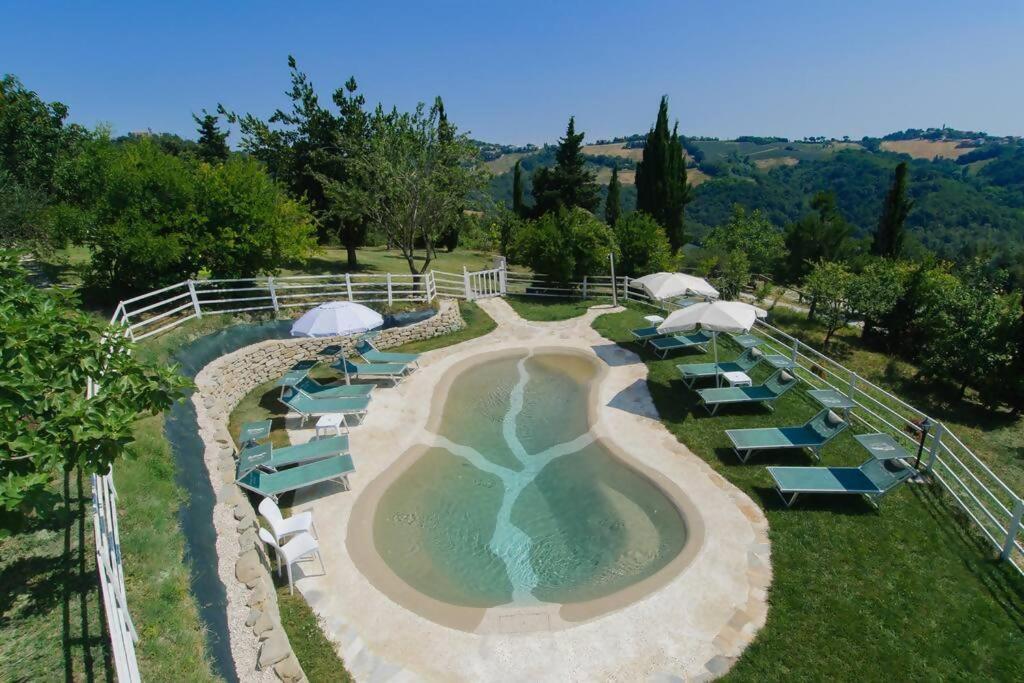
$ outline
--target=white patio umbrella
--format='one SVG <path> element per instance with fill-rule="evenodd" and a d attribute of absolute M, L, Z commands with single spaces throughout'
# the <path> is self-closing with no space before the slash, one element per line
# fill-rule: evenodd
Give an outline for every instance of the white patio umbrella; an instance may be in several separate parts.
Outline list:
<path fill-rule="evenodd" d="M 681 273 L 658 272 L 631 280 L 631 284 L 637 284 L 641 286 L 649 293 L 652 298 L 662 300 L 689 294 L 715 299 L 719 297 L 719 292 L 709 283 L 705 279 Z"/>
<path fill-rule="evenodd" d="M 292 336 L 322 337 L 350 335 L 369 331 L 383 325 L 383 318 L 379 313 L 368 307 L 357 303 L 332 301 L 320 305 L 308 311 L 293 324 L 291 331 Z M 345 376 L 346 384 L 350 384 L 349 372 L 345 363 Z M 343 351 L 341 356 L 344 364 L 345 359 Z"/>
<path fill-rule="evenodd" d="M 767 318 L 767 311 L 749 304 L 737 301 L 713 301 L 694 304 L 686 308 L 673 311 L 657 329 L 660 334 L 670 334 L 678 332 L 685 332 L 701 329 L 712 333 L 714 353 L 714 364 L 718 365 L 717 342 L 717 332 L 727 332 L 739 334 L 749 332 L 757 320 Z M 720 374 L 716 372 L 716 385 L 720 383 Z"/>

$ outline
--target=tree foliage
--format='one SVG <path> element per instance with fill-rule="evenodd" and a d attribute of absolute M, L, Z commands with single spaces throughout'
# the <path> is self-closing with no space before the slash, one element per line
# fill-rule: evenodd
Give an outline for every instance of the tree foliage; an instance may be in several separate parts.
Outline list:
<path fill-rule="evenodd" d="M 908 168 L 907 162 L 901 162 L 896 167 L 893 174 L 892 184 L 885 198 L 881 216 L 873 239 L 871 251 L 875 255 L 893 258 L 899 258 L 903 251 L 905 239 L 905 221 L 914 203 L 908 198 L 907 180 Z"/>
<path fill-rule="evenodd" d="M 615 226 L 620 217 L 621 213 L 620 183 L 618 176 L 618 166 L 614 166 L 608 187 L 605 203 L 605 220 L 608 225 Z"/>
<path fill-rule="evenodd" d="M 201 118 L 193 113 L 193 120 L 197 124 L 198 140 L 198 147 L 197 152 L 200 159 L 212 164 L 223 162 L 228 158 L 230 151 L 226 141 L 229 135 L 229 131 L 222 131 L 219 126 L 219 116 L 211 114 L 204 109 Z"/>
<path fill-rule="evenodd" d="M 513 174 L 512 201 L 512 210 L 521 218 L 526 216 L 526 209 L 523 202 L 523 195 L 522 174 L 521 161 L 517 160 L 514 165 Z"/>
<path fill-rule="evenodd" d="M 826 333 L 823 344 L 827 347 L 835 331 L 849 320 L 850 312 L 850 293 L 853 276 L 843 263 L 833 261 L 819 260 L 813 264 L 803 283 L 804 290 L 811 296 L 816 317 L 822 321 L 826 328 Z"/>
<path fill-rule="evenodd" d="M 810 202 L 811 211 L 797 221 L 787 226 L 784 237 L 785 246 L 789 253 L 784 261 L 781 276 L 785 282 L 798 282 L 805 278 L 816 261 L 836 261 L 847 255 L 853 230 L 836 208 L 835 194 L 828 192 L 818 192 Z"/>
<path fill-rule="evenodd" d="M 535 203 L 534 214 L 538 216 L 554 211 L 579 207 L 591 212 L 595 211 L 600 201 L 599 188 L 595 181 L 595 174 L 587 168 L 585 158 L 581 151 L 584 132 L 576 133 L 574 117 L 570 117 L 565 136 L 560 139 L 555 155 L 555 165 L 551 167 L 542 167 L 537 169 L 532 178 L 533 186 L 532 190 Z"/>
<path fill-rule="evenodd" d="M 685 160 L 682 144 L 678 132 L 678 123 L 669 133 L 667 97 L 662 96 L 656 121 L 648 135 L 643 152 L 642 161 L 637 164 L 636 178 L 637 198 L 637 210 L 642 211 L 653 217 L 665 230 L 674 253 L 686 243 L 684 225 L 684 208 L 692 199 L 691 188 L 687 181 Z"/>
<path fill-rule="evenodd" d="M 97 318 L 79 311 L 73 298 L 62 290 L 42 290 L 29 283 L 13 252 L 0 252 L 0 436 L 5 446 L 0 453 L 0 527 L 15 528 L 26 516 L 52 504 L 46 493 L 48 483 L 62 472 L 80 467 L 91 473 L 106 473 L 132 439 L 132 427 L 139 415 L 161 411 L 178 398 L 188 382 L 172 367 L 146 363 L 130 352 L 133 345 L 111 330 Z M 95 398 L 86 398 L 86 382 L 102 376 L 100 388 Z"/>
<path fill-rule="evenodd" d="M 742 251 L 747 255 L 750 267 L 755 273 L 768 274 L 776 272 L 778 266 L 787 253 L 787 249 L 783 233 L 768 220 L 767 216 L 760 210 L 748 211 L 740 205 L 736 205 L 728 222 L 714 228 L 704 239 L 703 246 L 712 251 L 727 253 L 735 251 Z"/>
<path fill-rule="evenodd" d="M 616 266 L 617 274 L 633 277 L 637 277 L 651 273 L 669 270 L 672 266 L 671 248 L 663 229 L 652 218 L 641 212 L 633 212 L 617 220 L 612 227 L 620 253 Z"/>
<path fill-rule="evenodd" d="M 515 262 L 526 265 L 536 272 L 546 275 L 554 282 L 563 283 L 581 280 L 584 276 L 607 272 L 608 253 L 614 253 L 618 259 L 618 250 L 612 230 L 587 211 L 577 207 L 573 209 L 563 209 L 543 215 L 537 219 L 526 222 L 517 232 L 511 248 L 511 254 Z"/>

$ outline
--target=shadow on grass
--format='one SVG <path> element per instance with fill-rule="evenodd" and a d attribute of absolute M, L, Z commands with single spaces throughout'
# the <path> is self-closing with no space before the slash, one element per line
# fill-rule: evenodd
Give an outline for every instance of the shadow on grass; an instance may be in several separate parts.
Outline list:
<path fill-rule="evenodd" d="M 786 512 L 791 511 L 795 514 L 802 512 L 820 512 L 829 514 L 859 516 L 870 515 L 876 515 L 880 512 L 861 495 L 837 495 L 801 493 L 791 507 L 787 507 L 775 487 L 754 486 L 752 490 L 757 497 L 759 503 L 766 512 Z"/>

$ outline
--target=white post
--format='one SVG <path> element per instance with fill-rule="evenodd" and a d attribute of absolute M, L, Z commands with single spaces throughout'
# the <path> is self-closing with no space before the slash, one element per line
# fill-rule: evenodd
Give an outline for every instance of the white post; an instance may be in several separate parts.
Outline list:
<path fill-rule="evenodd" d="M 1022 521 L 1024 517 L 1024 499 L 1017 499 L 1014 509 L 1012 520 L 1008 528 L 1007 535 L 1000 556 L 1000 560 L 1009 560 L 1015 543 L 1016 537 L 1020 530 Z"/>
<path fill-rule="evenodd" d="M 588 279 L 586 275 L 584 275 L 582 285 L 582 299 L 585 300 L 587 299 L 588 283 Z"/>
<path fill-rule="evenodd" d="M 507 266 L 505 257 L 502 257 L 500 265 L 499 278 L 500 292 L 503 296 L 507 294 Z"/>
<path fill-rule="evenodd" d="M 855 401 L 854 396 L 855 391 L 858 378 L 856 373 L 851 372 L 848 387 L 848 392 L 847 397 L 853 402 Z"/>
<path fill-rule="evenodd" d="M 195 283 L 193 279 L 187 280 L 187 284 L 196 316 L 198 318 L 202 318 L 202 312 L 195 288 Z"/>
<path fill-rule="evenodd" d="M 622 277 L 623 291 L 623 298 L 628 301 L 630 299 L 628 278 L 625 276 Z M 614 287 L 614 281 L 613 284 Z"/>
<path fill-rule="evenodd" d="M 791 358 L 794 365 L 794 367 L 798 364 L 797 359 L 798 361 L 798 350 L 799 340 L 794 339 L 793 343 L 792 352 Z"/>
<path fill-rule="evenodd" d="M 470 285 L 470 276 L 468 270 L 466 266 L 463 267 L 464 282 L 464 286 L 465 298 L 467 301 L 472 300 L 472 293 Z"/>
<path fill-rule="evenodd" d="M 267 282 L 274 311 L 277 313 L 279 312 L 279 306 L 276 294 L 273 277 L 268 277 Z"/>
<path fill-rule="evenodd" d="M 613 306 L 617 306 L 618 302 L 614 263 L 614 254 L 609 251 L 609 256 L 611 279 L 612 300 Z"/>
<path fill-rule="evenodd" d="M 387 301 L 389 308 L 393 303 L 392 278 L 391 273 L 387 271 L 386 275 L 387 293 Z"/>
<path fill-rule="evenodd" d="M 932 435 L 933 442 L 930 447 L 929 456 L 925 469 L 926 472 L 931 472 L 938 455 L 941 444 L 941 439 L 944 429 L 944 425 L 941 423 L 936 423 Z"/>
<path fill-rule="evenodd" d="M 348 299 L 350 302 L 353 301 L 353 294 L 350 273 L 345 273 L 345 280 Z"/>

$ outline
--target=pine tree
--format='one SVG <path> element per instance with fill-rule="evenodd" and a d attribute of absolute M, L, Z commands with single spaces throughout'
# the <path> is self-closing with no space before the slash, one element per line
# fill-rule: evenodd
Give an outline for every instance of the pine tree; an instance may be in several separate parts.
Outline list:
<path fill-rule="evenodd" d="M 574 117 L 570 117 L 565 137 L 560 140 L 556 156 L 556 165 L 552 168 L 539 168 L 533 177 L 533 194 L 535 201 L 534 213 L 538 216 L 560 208 L 581 207 L 591 212 L 596 209 L 600 201 L 599 189 L 593 172 L 586 168 L 585 159 L 581 149 L 585 133 L 575 133 Z"/>
<path fill-rule="evenodd" d="M 665 229 L 674 253 L 685 243 L 684 218 L 685 205 L 692 200 L 691 189 L 686 180 L 686 170 L 682 142 L 678 132 L 678 123 L 669 133 L 667 97 L 662 96 L 656 122 L 647 136 L 642 159 L 637 165 L 636 179 L 637 195 L 637 210 L 642 211 L 653 217 Z"/>
<path fill-rule="evenodd" d="M 612 170 L 612 175 L 609 183 L 605 209 L 605 218 L 608 225 L 614 227 L 618 220 L 621 212 L 620 191 L 620 183 L 618 177 L 617 165 Z"/>
<path fill-rule="evenodd" d="M 523 200 L 521 161 L 517 160 L 514 165 L 513 176 L 512 201 L 512 208 L 515 214 L 521 218 L 525 217 L 525 209 Z"/>
<path fill-rule="evenodd" d="M 896 166 L 893 176 L 893 181 L 884 203 L 882 212 L 872 245 L 871 252 L 876 255 L 886 257 L 897 258 L 901 255 L 905 239 L 905 220 L 914 203 L 907 196 L 907 185 L 908 165 L 905 161 Z"/>
<path fill-rule="evenodd" d="M 197 131 L 199 135 L 198 144 L 198 154 L 202 160 L 212 164 L 224 162 L 229 157 L 229 149 L 226 141 L 229 131 L 221 131 L 218 125 L 219 117 L 209 113 L 204 108 L 202 119 L 194 114 L 193 118 L 198 127 Z"/>

